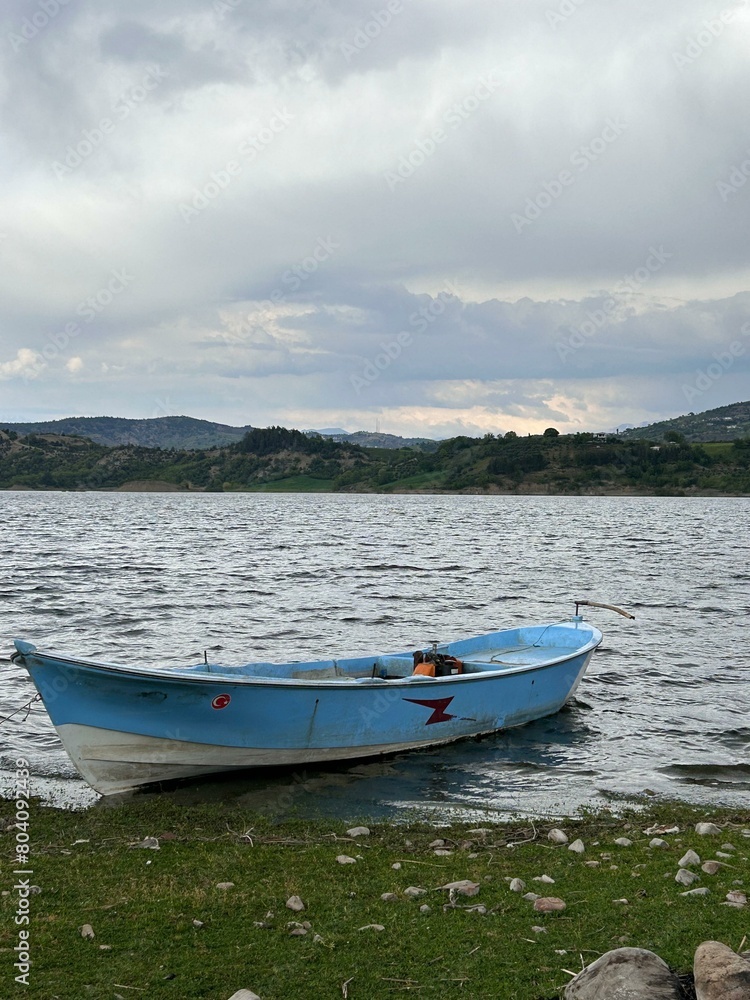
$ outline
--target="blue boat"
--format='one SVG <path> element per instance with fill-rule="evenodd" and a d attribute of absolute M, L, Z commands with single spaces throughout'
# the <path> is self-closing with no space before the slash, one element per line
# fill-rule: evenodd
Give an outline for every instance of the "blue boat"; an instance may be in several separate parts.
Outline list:
<path fill-rule="evenodd" d="M 307 764 L 378 756 L 436 745 L 514 727 L 556 713 L 575 692 L 603 635 L 576 613 L 569 621 L 509 629 L 414 651 L 305 662 L 273 663 L 255 662 L 233 667 L 206 662 L 173 669 L 92 661 L 38 648 L 19 639 L 12 660 L 27 669 L 68 754 L 85 780 L 102 795 L 112 794 L 163 781 L 238 769 Z M 418 659 L 435 662 L 447 672 L 435 677 L 413 672 Z"/>

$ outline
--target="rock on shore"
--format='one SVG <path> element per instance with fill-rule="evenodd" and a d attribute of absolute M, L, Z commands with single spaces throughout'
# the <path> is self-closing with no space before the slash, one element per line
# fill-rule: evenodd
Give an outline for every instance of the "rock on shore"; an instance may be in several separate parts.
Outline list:
<path fill-rule="evenodd" d="M 680 1000 L 684 995 L 679 981 L 662 959 L 652 952 L 637 948 L 620 948 L 606 953 L 573 978 L 566 988 L 564 994 L 565 1000 L 613 1000 L 620 997 L 630 1000 Z M 697 948 L 694 960 L 695 991 L 697 1000 L 750 1000 L 750 951 L 737 955 L 731 948 L 717 941 L 706 941 Z"/>
<path fill-rule="evenodd" d="M 649 951 L 637 948 L 621 948 L 606 953 L 576 976 L 567 986 L 564 994 L 565 1000 L 606 1000 L 621 996 L 634 1000 L 681 1000 L 683 995 L 679 981 L 661 958 Z"/>
<path fill-rule="evenodd" d="M 694 966 L 694 975 L 697 1000 L 750 1000 L 750 961 L 734 952 L 724 944 L 714 941 L 707 941 L 700 945 L 695 953 Z"/>

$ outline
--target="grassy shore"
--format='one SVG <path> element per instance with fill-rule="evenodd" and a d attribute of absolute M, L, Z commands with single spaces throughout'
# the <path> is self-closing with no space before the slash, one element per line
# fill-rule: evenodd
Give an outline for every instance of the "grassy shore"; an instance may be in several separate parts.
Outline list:
<path fill-rule="evenodd" d="M 111 1000 L 116 997 L 224 1000 L 244 986 L 266 1000 L 315 1000 L 328 997 L 373 1000 L 409 992 L 421 997 L 459 996 L 521 1000 L 558 997 L 573 973 L 607 950 L 625 944 L 654 950 L 679 972 L 689 972 L 695 947 L 704 939 L 717 939 L 737 949 L 750 930 L 750 910 L 719 905 L 729 890 L 750 887 L 750 811 L 710 810 L 669 803 L 618 816 L 605 812 L 575 821 L 518 821 L 469 832 L 468 826 L 371 825 L 371 835 L 353 840 L 345 834 L 351 823 L 324 820 L 272 822 L 235 805 L 180 807 L 166 798 L 150 797 L 117 806 L 72 813 L 33 805 L 29 822 L 31 882 L 43 891 L 30 897 L 29 941 L 32 963 L 28 987 L 14 984 L 18 894 L 13 888 L 15 829 L 0 833 L 4 879 L 0 928 L 0 995 L 65 1000 Z M 691 847 L 706 861 L 725 843 L 736 847 L 715 876 L 696 870 L 709 895 L 685 898 L 675 879 L 679 858 Z M 529 891 L 564 899 L 566 910 L 542 915 L 508 885 L 509 878 L 523 878 Z M 436 887 L 463 878 L 480 884 L 478 894 L 444 910 L 450 894 Z M 583 855 L 551 843 L 546 835 L 553 825 L 585 843 Z M 680 833 L 662 835 L 668 847 L 652 848 L 646 829 L 656 824 L 679 825 Z M 698 836 L 693 825 L 708 818 L 723 828 L 719 836 Z M 297 914 L 284 905 L 293 894 L 301 897 L 307 909 Z M 312 925 L 306 935 L 290 936 L 290 920 Z M 0 801 L 0 816 L 12 823 L 16 804 Z M 159 850 L 132 846 L 147 837 L 158 837 Z M 409 885 L 429 890 L 419 899 L 402 895 Z M 435 838 L 445 839 L 447 854 L 435 854 Z M 96 937 L 85 940 L 79 930 L 90 923 Z M 340 854 L 355 858 L 355 864 L 338 864 Z M 397 893 L 398 901 L 381 901 L 383 893 Z M 614 845 L 624 835 L 633 846 Z M 532 881 L 543 874 L 555 884 Z M 488 912 L 465 909 L 480 903 Z"/>

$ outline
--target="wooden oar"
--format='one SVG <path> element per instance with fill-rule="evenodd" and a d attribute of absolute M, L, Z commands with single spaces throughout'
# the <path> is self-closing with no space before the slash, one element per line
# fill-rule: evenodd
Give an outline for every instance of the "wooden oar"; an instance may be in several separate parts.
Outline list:
<path fill-rule="evenodd" d="M 632 620 L 634 620 L 635 616 L 624 610 L 616 606 L 608 604 L 594 602 L 589 600 L 575 600 L 576 612 L 575 612 L 577 616 L 579 606 L 587 606 L 610 610 L 615 612 L 622 616 Z"/>

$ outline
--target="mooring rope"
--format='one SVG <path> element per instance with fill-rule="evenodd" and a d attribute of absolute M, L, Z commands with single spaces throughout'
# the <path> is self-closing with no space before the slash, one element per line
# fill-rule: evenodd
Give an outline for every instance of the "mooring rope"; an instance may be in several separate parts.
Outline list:
<path fill-rule="evenodd" d="M 0 725 L 8 721 L 21 712 L 26 710 L 26 715 L 22 721 L 24 724 L 27 720 L 31 711 L 33 704 L 41 699 L 41 695 L 38 693 L 33 697 L 29 701 L 13 712 L 9 716 L 0 718 Z"/>

